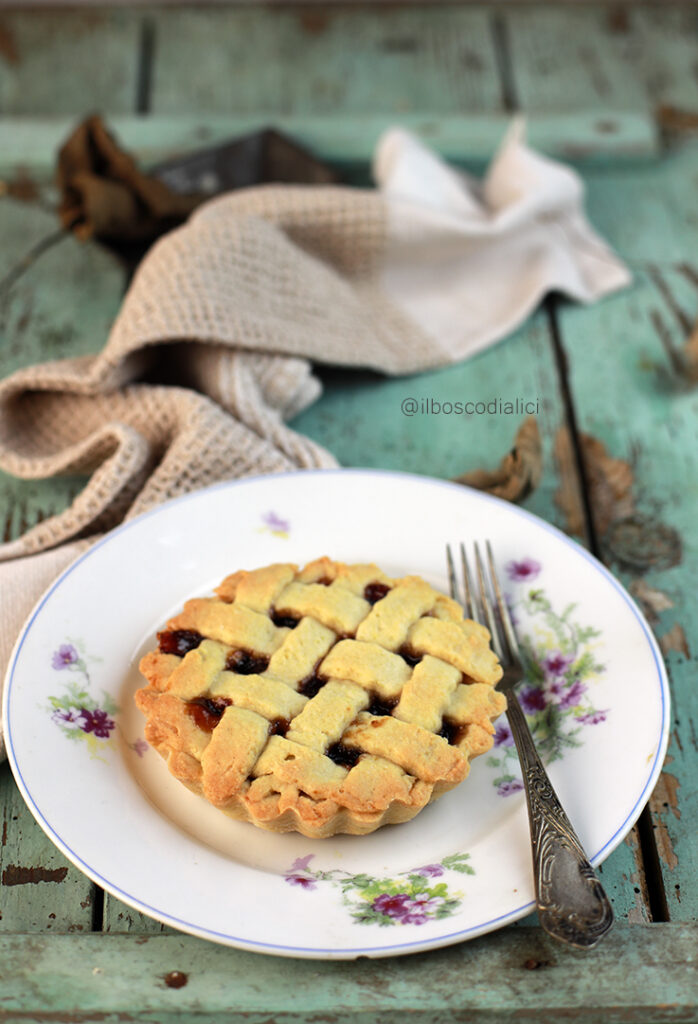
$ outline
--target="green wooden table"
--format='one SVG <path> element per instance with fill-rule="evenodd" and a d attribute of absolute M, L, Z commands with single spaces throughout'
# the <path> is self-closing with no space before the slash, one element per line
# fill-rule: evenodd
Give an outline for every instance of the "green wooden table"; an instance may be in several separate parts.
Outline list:
<path fill-rule="evenodd" d="M 369 373 L 322 371 L 326 394 L 294 424 L 335 452 L 343 465 L 396 468 L 448 478 L 500 460 L 520 423 L 509 417 L 402 417 L 398 405 L 408 395 L 449 398 L 539 395 L 545 473 L 525 507 L 575 535 L 614 570 L 644 606 L 666 657 L 674 700 L 671 742 L 662 777 L 636 827 L 601 869 L 619 921 L 599 951 L 576 955 L 551 943 L 531 918 L 497 933 L 447 950 L 404 958 L 346 963 L 283 960 L 219 947 L 167 930 L 103 893 L 58 853 L 29 815 L 6 764 L 0 768 L 0 801 L 4 820 L 0 850 L 0 1020 L 150 1020 L 243 1021 L 418 1021 L 698 1021 L 695 955 L 698 948 L 695 823 L 698 811 L 697 616 L 698 398 L 681 352 L 698 314 L 698 10 L 694 7 L 420 6 L 146 9 L 0 13 L 0 373 L 40 360 L 96 351 L 102 346 L 125 287 L 125 271 L 110 254 L 57 233 L 49 181 L 57 143 L 77 116 L 99 108 L 145 162 L 265 124 L 289 130 L 358 181 L 366 178 L 368 157 L 381 127 L 399 120 L 446 154 L 478 169 L 515 109 L 527 112 L 533 143 L 576 164 L 587 182 L 589 215 L 636 274 L 633 288 L 588 309 L 551 299 L 512 337 L 464 364 L 409 379 L 387 380 Z M 65 505 L 82 486 L 78 478 L 39 483 L 0 477 L 0 511 L 6 540 Z M 186 984 L 172 988 L 172 971 L 186 973 Z"/>

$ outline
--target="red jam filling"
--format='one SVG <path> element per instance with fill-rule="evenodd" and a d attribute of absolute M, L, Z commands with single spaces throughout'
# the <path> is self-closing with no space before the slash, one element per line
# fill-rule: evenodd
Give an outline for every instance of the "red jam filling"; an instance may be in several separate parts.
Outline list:
<path fill-rule="evenodd" d="M 448 719 L 444 718 L 442 721 L 442 726 L 438 734 L 444 738 L 452 745 L 458 744 L 462 738 L 464 731 L 464 727 Z"/>
<path fill-rule="evenodd" d="M 371 702 L 367 710 L 369 714 L 376 716 L 390 716 L 398 703 L 398 698 L 385 698 L 381 697 L 376 694 L 372 694 Z"/>
<path fill-rule="evenodd" d="M 198 697 L 186 703 L 187 711 L 199 728 L 206 732 L 211 732 L 219 724 L 226 707 L 232 703 L 228 698 L 220 697 L 213 698 L 205 697 Z"/>
<path fill-rule="evenodd" d="M 191 650 L 195 649 L 200 645 L 204 638 L 201 634 L 195 631 L 185 630 L 166 630 L 158 633 L 157 636 L 160 652 L 166 654 L 173 654 L 182 657 Z"/>
<path fill-rule="evenodd" d="M 298 691 L 301 695 L 311 698 L 315 696 L 327 681 L 326 679 L 313 674 L 305 679 L 299 684 Z"/>
<path fill-rule="evenodd" d="M 289 614 L 285 615 L 280 613 L 272 612 L 270 616 L 273 623 L 278 627 L 284 627 L 294 629 L 301 620 Z"/>
<path fill-rule="evenodd" d="M 225 664 L 225 668 L 230 671 L 243 675 L 256 674 L 263 672 L 268 667 L 269 661 L 268 657 L 240 649 L 231 651 L 228 656 Z"/>
<path fill-rule="evenodd" d="M 362 752 L 358 748 L 348 747 L 339 742 L 331 745 L 327 750 L 326 754 L 333 762 L 343 767 L 350 768 L 356 764 Z"/>
<path fill-rule="evenodd" d="M 421 661 L 422 657 L 406 645 L 405 645 L 399 649 L 397 653 L 404 659 L 409 666 L 414 667 Z"/>
<path fill-rule="evenodd" d="M 391 589 L 391 587 L 381 582 L 375 581 L 367 585 L 364 590 L 364 598 L 372 605 L 384 598 Z"/>

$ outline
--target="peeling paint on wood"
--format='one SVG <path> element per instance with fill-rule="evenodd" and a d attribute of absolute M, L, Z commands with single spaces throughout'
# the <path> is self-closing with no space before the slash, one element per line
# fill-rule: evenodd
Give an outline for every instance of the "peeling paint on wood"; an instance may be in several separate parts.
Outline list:
<path fill-rule="evenodd" d="M 34 884 L 45 882 L 57 883 L 65 880 L 68 871 L 67 867 L 48 869 L 40 867 L 25 867 L 12 864 L 4 868 L 2 872 L 2 885 L 7 886 Z"/>
<path fill-rule="evenodd" d="M 10 26 L 4 21 L 0 21 L 0 59 L 10 65 L 17 65 L 20 60 L 20 56 L 17 47 L 14 35 Z"/>
<path fill-rule="evenodd" d="M 261 1024 L 265 1022 L 356 1024 L 367 1022 L 434 1024 L 449 1020 L 481 1024 L 516 1022 L 523 1024 L 557 1024 L 565 1019 L 583 1024 L 642 1024 L 695 1019 L 692 1010 L 696 981 L 695 949 L 698 925 L 624 926 L 618 922 L 599 950 L 585 955 L 553 942 L 537 928 L 507 929 L 461 945 L 404 958 L 350 962 L 323 962 L 268 957 L 222 947 L 183 935 L 154 936 L 143 946 L 130 936 L 32 936 L 0 937 L 0 962 L 6 1003 L 23 1006 L 23 1018 L 80 1021 L 133 1019 L 214 1024 Z M 162 983 L 173 965 L 187 965 L 188 984 L 176 991 Z M 8 1009 L 6 1015 L 12 1022 L 20 1018 Z"/>

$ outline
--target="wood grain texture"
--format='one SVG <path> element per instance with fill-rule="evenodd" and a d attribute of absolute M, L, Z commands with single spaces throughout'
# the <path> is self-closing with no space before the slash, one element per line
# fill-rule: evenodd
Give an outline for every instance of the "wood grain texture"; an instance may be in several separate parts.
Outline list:
<path fill-rule="evenodd" d="M 396 117 L 413 112 L 442 114 L 497 110 L 501 104 L 494 45 L 488 11 L 435 4 L 419 8 L 359 8 L 347 10 L 272 10 L 265 7 L 171 11 L 154 15 L 157 49 L 150 109 L 155 113 L 224 112 L 239 114 L 267 111 L 278 117 L 294 113 L 323 114 L 339 118 L 356 114 L 384 113 Z M 191 52 L 206 56 L 197 60 L 195 74 L 182 75 L 182 68 L 190 65 Z"/>
<path fill-rule="evenodd" d="M 70 863 L 47 838 L 29 812 L 16 786 L 7 763 L 0 765 L 0 933 L 33 932 L 81 932 L 91 930 L 94 887 L 88 878 Z"/>
<path fill-rule="evenodd" d="M 672 1021 L 696 1021 L 693 1007 L 696 982 L 695 952 L 698 935 L 696 925 L 617 926 L 600 949 L 584 956 L 556 945 L 538 929 L 505 930 L 462 945 L 410 957 L 323 963 L 261 956 L 218 946 L 185 936 L 0 936 L 0 977 L 4 983 L 0 1019 L 6 1024 L 18 1021 L 136 1021 L 268 1024 L 272 1021 L 326 1024 L 399 1024 L 407 1017 L 418 1024 L 441 1024 L 445 1019 L 473 1024 L 515 1021 L 525 1024 L 570 1020 L 578 1024 L 649 1024 Z M 175 989 L 167 981 L 185 982 Z"/>
<path fill-rule="evenodd" d="M 273 126 L 289 135 L 323 159 L 338 164 L 344 172 L 358 165 L 363 173 L 362 183 L 369 182 L 370 157 L 381 134 L 398 123 L 448 159 L 471 168 L 481 168 L 490 161 L 511 124 L 511 116 L 505 113 L 444 115 L 436 114 L 408 114 L 398 117 L 384 113 L 338 117 L 300 113 L 284 117 L 261 110 L 243 115 L 116 115 L 109 118 L 109 125 L 118 140 L 144 167 Z M 601 118 L 596 111 L 571 115 L 533 114 L 527 118 L 527 138 L 534 147 L 555 158 L 572 161 L 581 166 L 642 166 L 659 156 L 658 134 L 654 120 L 645 113 L 613 111 Z M 69 134 L 75 120 L 67 117 L 10 117 L 0 120 L 0 181 L 43 184 L 53 179 L 56 150 Z"/>
<path fill-rule="evenodd" d="M 698 47 L 698 10 L 687 6 L 679 9 L 667 4 L 649 9 L 620 10 L 610 5 L 571 9 L 534 6 L 508 12 L 504 15 L 518 101 L 522 109 L 568 111 L 596 109 L 600 111 L 650 109 L 661 103 L 677 104 L 695 110 L 698 99 L 698 81 L 694 55 Z"/>
<path fill-rule="evenodd" d="M 672 352 L 681 346 L 698 311 L 691 257 L 697 242 L 696 149 L 689 144 L 672 148 L 658 161 L 626 172 L 623 168 L 586 171 L 587 203 L 591 219 L 638 273 L 636 289 L 583 312 L 565 305 L 560 312 L 560 327 L 569 373 L 569 382 L 578 428 L 607 444 L 610 455 L 627 461 L 635 473 L 632 501 L 650 521 L 659 502 L 679 516 L 678 534 L 690 540 L 694 536 L 696 495 L 689 482 L 696 477 L 690 453 L 696 450 L 696 406 L 679 380 L 671 380 Z M 698 103 L 695 56 L 698 39 L 698 11 L 666 7 L 621 12 L 611 8 L 570 11 L 521 10 L 504 16 L 512 62 L 511 77 L 517 100 L 524 109 L 654 108 L 661 103 L 680 104 L 693 111 Z M 675 609 L 692 622 L 693 592 L 690 557 L 685 551 L 683 570 L 669 570 L 670 581 L 623 568 L 605 542 L 609 516 L 617 514 L 602 493 L 588 491 L 596 536 L 605 558 L 627 584 L 674 588 L 675 606 L 654 617 L 656 632 L 672 637 L 667 649 L 676 703 L 675 739 L 668 758 L 678 757 L 678 770 L 662 777 L 650 804 L 652 834 L 645 836 L 654 913 L 685 921 L 695 914 L 695 901 L 686 892 L 697 869 L 694 844 L 686 840 L 685 815 L 694 812 L 695 784 L 681 791 L 681 779 L 695 778 L 695 699 L 686 680 L 692 644 L 670 630 L 683 627 Z M 647 903 L 646 878 L 628 867 L 625 882 L 639 900 L 629 919 L 643 918 Z M 593 466 L 586 465 L 587 486 L 593 476 Z M 681 811 L 680 797 L 685 796 L 689 812 Z"/>
<path fill-rule="evenodd" d="M 76 116 L 98 109 L 109 113 L 134 110 L 142 17 L 138 12 L 104 10 L 66 14 L 56 12 L 0 11 L 0 114 L 41 113 L 64 113 Z"/>
<path fill-rule="evenodd" d="M 695 585 L 698 568 L 695 546 L 695 511 L 698 506 L 698 426 L 696 394 L 675 377 L 655 323 L 658 315 L 674 335 L 681 335 L 675 312 L 661 288 L 646 274 L 639 274 L 634 289 L 584 313 L 566 306 L 561 312 L 560 322 L 580 429 L 603 441 L 610 454 L 627 462 L 633 474 L 633 507 L 629 513 L 600 505 L 592 493 L 592 512 L 604 522 L 596 527 L 604 557 L 627 586 L 641 582 L 669 598 L 671 606 L 655 614 L 654 630 L 660 640 L 679 625 L 681 629 L 665 647 L 672 688 L 672 737 L 664 775 L 651 801 L 654 827 L 669 913 L 672 920 L 694 920 L 698 907 L 694 882 L 698 871 L 694 825 L 698 808 L 695 780 L 698 774 L 695 722 L 698 718 L 698 699 L 695 686 L 698 609 Z M 687 282 L 679 270 L 662 268 L 661 278 L 674 300 L 698 317 L 698 290 Z"/>
<path fill-rule="evenodd" d="M 22 203 L 6 197 L 0 200 L 0 277 L 5 283 L 0 285 L 0 362 L 3 376 L 19 368 L 46 360 L 96 352 L 102 347 L 123 293 L 126 275 L 112 256 L 94 245 L 84 246 L 69 237 L 56 236 L 55 217 L 35 203 Z M 7 931 L 64 931 L 89 930 L 92 926 L 95 890 L 91 882 L 59 853 L 37 824 L 19 794 L 6 764 L 2 766 L 0 790 L 3 812 L 3 844 L 0 850 L 0 929 Z M 63 510 L 81 489 L 84 481 L 80 476 L 68 476 L 49 481 L 19 480 L 0 472 L 0 529 L 5 540 L 12 539 L 48 516 Z M 50 244 L 42 251 L 41 242 L 48 239 Z"/>

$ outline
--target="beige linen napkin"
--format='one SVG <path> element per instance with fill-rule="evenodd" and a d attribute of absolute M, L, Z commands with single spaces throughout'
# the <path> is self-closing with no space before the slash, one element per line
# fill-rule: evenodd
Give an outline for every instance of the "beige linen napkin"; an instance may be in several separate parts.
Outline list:
<path fill-rule="evenodd" d="M 582 183 L 572 171 L 528 150 L 516 124 L 481 184 L 458 174 L 406 133 L 391 131 L 378 143 L 374 167 L 378 191 L 333 187 L 265 186 L 223 195 L 200 208 L 185 225 L 158 241 L 140 265 L 104 348 L 98 355 L 49 363 L 19 371 L 0 384 L 0 468 L 23 478 L 45 478 L 61 473 L 90 472 L 90 482 L 68 510 L 39 524 L 19 539 L 0 546 L 0 669 L 3 673 L 20 626 L 49 582 L 99 534 L 161 502 L 222 479 L 337 465 L 329 452 L 285 426 L 285 421 L 313 401 L 320 392 L 310 361 L 371 368 L 391 374 L 406 374 L 458 361 L 502 337 L 521 321 L 549 289 L 558 289 L 584 302 L 629 283 L 628 272 L 593 231 L 584 217 Z"/>

